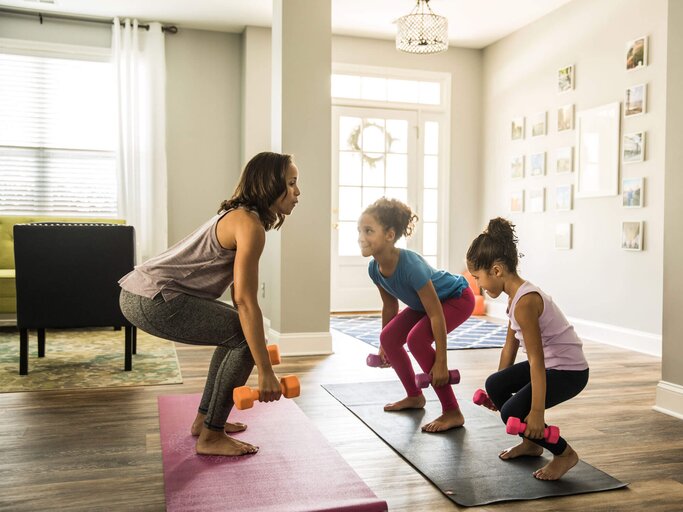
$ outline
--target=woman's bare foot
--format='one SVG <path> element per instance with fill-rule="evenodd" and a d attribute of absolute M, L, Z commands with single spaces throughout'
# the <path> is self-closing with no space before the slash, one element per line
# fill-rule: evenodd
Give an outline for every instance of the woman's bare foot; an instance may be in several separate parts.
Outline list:
<path fill-rule="evenodd" d="M 436 432 L 442 432 L 454 428 L 463 426 L 465 421 L 464 417 L 459 408 L 443 412 L 443 414 L 431 422 L 422 426 L 422 431 L 435 433 Z"/>
<path fill-rule="evenodd" d="M 573 467 L 578 463 L 579 459 L 578 455 L 568 444 L 563 453 L 559 455 L 554 455 L 553 459 L 545 466 L 537 470 L 533 474 L 534 477 L 540 480 L 558 480 Z"/>
<path fill-rule="evenodd" d="M 540 456 L 544 452 L 542 447 L 525 438 L 520 444 L 514 447 L 506 449 L 499 454 L 499 458 L 505 460 L 513 459 L 522 456 Z"/>
<path fill-rule="evenodd" d="M 238 456 L 256 453 L 260 449 L 256 446 L 234 439 L 222 432 L 212 431 L 204 427 L 199 435 L 196 445 L 196 453 L 203 455 Z"/>
<path fill-rule="evenodd" d="M 193 423 L 191 428 L 191 432 L 192 436 L 198 436 L 203 428 L 204 424 L 205 415 L 198 413 Z M 247 425 L 239 422 L 232 423 L 226 422 L 224 430 L 227 434 L 241 432 L 247 429 Z"/>
<path fill-rule="evenodd" d="M 403 399 L 393 403 L 386 404 L 384 407 L 384 411 L 398 411 L 408 409 L 420 409 L 425 407 L 426 400 L 423 394 L 415 397 L 407 397 Z"/>

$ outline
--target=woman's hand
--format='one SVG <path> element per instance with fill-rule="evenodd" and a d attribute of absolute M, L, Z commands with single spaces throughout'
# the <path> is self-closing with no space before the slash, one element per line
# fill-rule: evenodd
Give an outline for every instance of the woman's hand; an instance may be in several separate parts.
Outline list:
<path fill-rule="evenodd" d="M 269 402 L 279 400 L 282 394 L 281 384 L 271 367 L 270 371 L 264 371 L 263 373 L 259 373 L 259 402 Z"/>
<path fill-rule="evenodd" d="M 379 367 L 382 368 L 386 368 L 391 367 L 391 364 L 386 356 L 384 349 L 380 346 L 378 354 L 382 363 Z"/>
<path fill-rule="evenodd" d="M 429 374 L 432 376 L 432 387 L 435 388 L 441 387 L 447 385 L 449 382 L 449 375 L 446 361 L 442 361 L 436 360 Z"/>
<path fill-rule="evenodd" d="M 526 429 L 523 433 L 525 437 L 532 439 L 543 439 L 544 430 L 545 426 L 544 417 L 544 411 L 531 411 L 527 416 L 524 421 L 527 425 Z"/>

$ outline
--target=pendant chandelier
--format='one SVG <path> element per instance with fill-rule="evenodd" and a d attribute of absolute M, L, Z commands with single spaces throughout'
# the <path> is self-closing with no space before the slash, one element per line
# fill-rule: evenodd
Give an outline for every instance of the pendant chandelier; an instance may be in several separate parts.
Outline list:
<path fill-rule="evenodd" d="M 432 54 L 448 50 L 448 18 L 434 14 L 429 5 L 429 0 L 416 0 L 416 5 L 410 14 L 401 17 L 396 20 L 397 25 L 396 48 L 403 52 L 419 54 Z"/>

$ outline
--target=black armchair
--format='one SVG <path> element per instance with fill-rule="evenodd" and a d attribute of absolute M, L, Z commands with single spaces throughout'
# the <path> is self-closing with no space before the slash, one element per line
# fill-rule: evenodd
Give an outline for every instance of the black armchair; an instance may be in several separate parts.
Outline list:
<path fill-rule="evenodd" d="M 38 330 L 38 356 L 45 357 L 45 328 L 102 327 L 111 326 L 119 329 L 125 326 L 125 352 L 124 371 L 132 370 L 132 355 L 136 350 L 136 329 L 123 315 L 119 306 L 119 287 L 117 281 L 134 267 L 135 235 L 133 226 L 109 224 L 53 223 L 32 223 L 14 225 L 14 243 L 16 274 L 17 308 L 17 324 L 20 331 L 20 375 L 28 375 L 28 329 Z"/>

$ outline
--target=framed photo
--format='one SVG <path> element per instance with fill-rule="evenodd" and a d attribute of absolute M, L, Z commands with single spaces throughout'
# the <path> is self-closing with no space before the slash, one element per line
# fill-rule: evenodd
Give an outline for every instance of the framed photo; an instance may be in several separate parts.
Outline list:
<path fill-rule="evenodd" d="M 565 105 L 559 108 L 557 112 L 557 128 L 558 132 L 569 130 L 572 130 L 574 127 L 574 105 L 573 104 L 569 105 Z"/>
<path fill-rule="evenodd" d="M 560 174 L 569 173 L 573 172 L 573 147 L 564 147 L 562 148 L 558 148 L 555 152 L 555 167 L 556 173 Z"/>
<path fill-rule="evenodd" d="M 643 206 L 644 188 L 644 177 L 639 177 L 637 178 L 624 178 L 622 181 L 622 205 L 626 208 L 639 208 Z"/>
<path fill-rule="evenodd" d="M 645 132 L 636 132 L 632 133 L 624 134 L 623 138 L 622 153 L 622 161 L 625 163 L 635 163 L 644 161 L 645 149 Z"/>
<path fill-rule="evenodd" d="M 539 112 L 531 117 L 531 133 L 532 137 L 534 137 L 546 135 L 547 130 L 546 125 L 547 116 L 547 112 Z"/>
<path fill-rule="evenodd" d="M 620 102 L 615 102 L 577 113 L 577 124 L 576 163 L 577 169 L 574 193 L 576 198 L 614 196 L 618 195 L 619 181 L 619 167 L 620 153 L 619 149 L 620 127 Z"/>
<path fill-rule="evenodd" d="M 511 125 L 511 139 L 516 140 L 523 139 L 525 135 L 525 119 L 522 115 L 522 117 L 517 117 L 512 120 Z"/>
<path fill-rule="evenodd" d="M 529 176 L 536 177 L 545 175 L 545 152 L 541 153 L 533 154 L 529 156 L 530 163 Z"/>
<path fill-rule="evenodd" d="M 545 208 L 545 191 L 544 187 L 539 189 L 533 189 L 529 191 L 529 212 L 538 213 L 544 212 Z"/>
<path fill-rule="evenodd" d="M 568 92 L 574 89 L 574 65 L 569 65 L 564 67 L 563 67 L 558 70 L 558 93 Z"/>
<path fill-rule="evenodd" d="M 624 221 L 622 224 L 621 248 L 625 250 L 636 251 L 641 251 L 643 247 L 643 221 Z"/>
<path fill-rule="evenodd" d="M 572 248 L 572 223 L 562 223 L 560 224 L 556 224 L 555 229 L 555 248 L 561 250 L 568 250 Z"/>
<path fill-rule="evenodd" d="M 573 188 L 571 184 L 566 185 L 559 185 L 556 187 L 555 202 L 555 211 L 571 211 L 573 204 Z"/>
<path fill-rule="evenodd" d="M 524 156 L 517 156 L 512 158 L 511 163 L 511 179 L 520 179 L 524 178 Z"/>
<path fill-rule="evenodd" d="M 646 112 L 646 84 L 640 84 L 626 88 L 624 104 L 624 117 L 639 115 Z"/>
<path fill-rule="evenodd" d="M 524 211 L 524 190 L 515 191 L 511 192 L 510 197 L 510 212 L 519 213 Z"/>
<path fill-rule="evenodd" d="M 647 58 L 648 60 L 647 49 L 647 36 L 643 36 L 626 43 L 626 70 L 632 70 L 637 69 L 648 65 Z"/>

